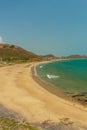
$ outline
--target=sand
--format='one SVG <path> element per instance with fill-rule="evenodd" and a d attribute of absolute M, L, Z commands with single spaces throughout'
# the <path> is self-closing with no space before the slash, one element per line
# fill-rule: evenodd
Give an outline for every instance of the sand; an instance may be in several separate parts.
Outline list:
<path fill-rule="evenodd" d="M 30 122 L 39 122 L 41 123 L 45 121 L 49 120 L 53 122 L 58 122 L 64 119 L 68 118 L 70 121 L 75 122 L 80 122 L 83 124 L 87 125 L 87 108 L 84 106 L 79 105 L 81 104 L 74 103 L 57 96 L 51 93 L 47 90 L 43 88 L 39 83 L 34 80 L 32 71 L 30 69 L 38 63 L 27 63 L 25 64 L 21 64 L 4 67 L 1 67 L 0 70 L 0 104 L 3 104 L 6 108 L 11 109 L 16 112 L 23 116 Z"/>

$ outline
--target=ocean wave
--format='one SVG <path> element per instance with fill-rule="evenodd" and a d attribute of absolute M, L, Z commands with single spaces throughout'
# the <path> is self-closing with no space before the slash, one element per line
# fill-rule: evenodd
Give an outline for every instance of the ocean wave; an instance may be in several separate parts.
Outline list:
<path fill-rule="evenodd" d="M 39 66 L 39 68 L 43 68 L 43 66 Z"/>
<path fill-rule="evenodd" d="M 57 78 L 61 77 L 56 75 L 51 75 L 47 74 L 47 78 L 52 79 Z"/>

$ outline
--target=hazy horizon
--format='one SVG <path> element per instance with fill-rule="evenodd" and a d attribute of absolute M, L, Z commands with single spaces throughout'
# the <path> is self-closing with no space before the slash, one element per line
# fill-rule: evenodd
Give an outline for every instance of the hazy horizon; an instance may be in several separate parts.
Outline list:
<path fill-rule="evenodd" d="M 10 0 L 8 1 L 4 0 L 0 2 L 0 14 L 1 18 L 0 23 L 0 42 L 14 44 L 22 47 L 23 48 L 33 52 L 40 55 L 51 54 L 53 54 L 57 56 L 65 56 L 74 54 L 87 55 L 87 40 L 86 36 L 87 32 L 87 1 L 85 0 L 72 0 L 74 1 L 66 0 L 68 1 L 62 0 L 43 0 L 45 1 L 37 0 L 16 0 L 14 1 Z"/>

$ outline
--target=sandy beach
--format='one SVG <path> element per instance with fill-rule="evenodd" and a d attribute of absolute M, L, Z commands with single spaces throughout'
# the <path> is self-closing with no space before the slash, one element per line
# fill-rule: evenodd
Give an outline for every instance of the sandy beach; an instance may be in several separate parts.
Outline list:
<path fill-rule="evenodd" d="M 77 122 L 87 125 L 87 108 L 84 106 L 79 105 L 81 104 L 74 103 L 57 96 L 51 93 L 46 89 L 36 82 L 33 77 L 34 73 L 32 73 L 31 68 L 35 66 L 38 63 L 27 63 L 25 64 L 21 64 L 3 67 L 0 68 L 0 104 L 3 104 L 6 108 L 11 109 L 16 112 L 23 116 L 30 122 L 39 122 L 41 123 L 48 120 L 54 122 L 60 122 L 60 121 L 65 119 L 68 118 L 68 121 Z"/>

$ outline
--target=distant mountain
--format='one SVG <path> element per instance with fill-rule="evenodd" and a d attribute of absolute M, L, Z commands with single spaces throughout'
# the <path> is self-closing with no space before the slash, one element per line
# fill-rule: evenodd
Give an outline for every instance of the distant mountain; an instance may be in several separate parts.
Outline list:
<path fill-rule="evenodd" d="M 45 60 L 50 60 L 58 58 L 58 57 L 55 56 L 51 54 L 46 55 L 40 56 L 41 57 Z"/>
<path fill-rule="evenodd" d="M 38 58 L 38 55 L 35 54 L 20 47 L 15 45 L 9 44 L 4 44 L 0 43 L 0 59 L 5 60 L 10 60 L 8 61 L 13 60 L 29 60 L 33 58 Z"/>
<path fill-rule="evenodd" d="M 87 58 L 87 56 L 85 55 L 71 55 L 69 56 L 65 57 L 67 58 Z"/>

